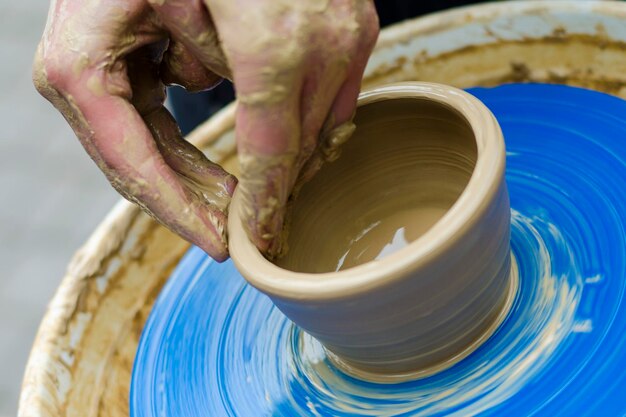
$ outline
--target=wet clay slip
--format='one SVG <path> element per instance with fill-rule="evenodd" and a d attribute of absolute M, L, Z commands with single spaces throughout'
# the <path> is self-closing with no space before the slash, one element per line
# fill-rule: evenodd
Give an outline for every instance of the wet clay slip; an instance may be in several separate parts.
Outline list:
<path fill-rule="evenodd" d="M 337 160 L 322 167 L 319 173 L 302 187 L 292 207 L 287 240 L 289 252 L 275 264 L 265 259 L 248 239 L 242 225 L 242 201 L 236 192 L 231 205 L 229 224 L 231 256 L 240 272 L 252 285 L 268 295 L 286 316 L 323 344 L 336 364 L 349 374 L 371 380 L 393 382 L 424 376 L 449 366 L 471 352 L 492 333 L 507 312 L 515 289 L 515 270 L 510 253 L 510 211 L 508 194 L 504 180 L 505 150 L 500 128 L 489 110 L 473 96 L 455 88 L 431 83 L 407 83 L 384 86 L 361 94 L 355 119 L 356 130 Z"/>

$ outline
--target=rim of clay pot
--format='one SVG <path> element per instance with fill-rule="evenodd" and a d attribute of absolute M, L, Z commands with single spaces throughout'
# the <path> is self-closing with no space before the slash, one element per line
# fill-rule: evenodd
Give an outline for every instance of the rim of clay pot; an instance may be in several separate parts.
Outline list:
<path fill-rule="evenodd" d="M 248 238 L 241 215 L 243 211 L 241 196 L 236 189 L 231 203 L 228 225 L 230 255 L 238 269 L 251 285 L 270 295 L 288 299 L 325 300 L 341 298 L 363 293 L 405 277 L 407 272 L 423 267 L 436 260 L 456 241 L 455 236 L 461 235 L 481 218 L 489 206 L 489 197 L 495 193 L 503 180 L 505 167 L 505 148 L 498 123 L 488 108 L 475 97 L 459 89 L 441 84 L 421 82 L 405 82 L 378 87 L 361 93 L 358 100 L 358 107 L 385 100 L 412 98 L 433 101 L 450 107 L 458 112 L 470 125 L 475 138 L 477 149 L 477 160 L 469 181 L 455 203 L 429 230 L 405 247 L 380 259 L 368 262 L 342 271 L 322 273 L 307 273 L 290 271 L 277 266 L 265 258 Z"/>

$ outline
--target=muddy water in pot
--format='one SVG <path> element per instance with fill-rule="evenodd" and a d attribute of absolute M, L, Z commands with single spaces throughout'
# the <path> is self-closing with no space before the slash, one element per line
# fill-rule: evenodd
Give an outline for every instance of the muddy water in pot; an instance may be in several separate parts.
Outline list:
<path fill-rule="evenodd" d="M 476 162 L 477 152 L 475 139 L 470 125 L 457 111 L 443 104 L 424 100 L 403 99 L 372 103 L 359 108 L 355 121 L 357 128 L 352 138 L 342 147 L 342 156 L 322 169 L 318 175 L 305 185 L 295 201 L 289 231 L 287 255 L 276 263 L 280 266 L 293 271 L 316 273 L 343 270 L 393 253 L 418 238 L 440 220 L 457 199 L 469 181 Z"/>

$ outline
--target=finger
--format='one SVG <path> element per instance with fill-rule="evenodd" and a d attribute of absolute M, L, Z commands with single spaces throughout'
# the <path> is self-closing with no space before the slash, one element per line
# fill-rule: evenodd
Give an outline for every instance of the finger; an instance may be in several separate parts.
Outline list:
<path fill-rule="evenodd" d="M 150 31 L 145 26 L 141 26 L 142 33 L 129 37 L 127 32 L 119 31 L 119 27 L 129 28 L 143 12 L 143 2 L 124 2 L 126 8 L 122 14 L 119 8 L 109 6 L 108 2 L 97 3 L 99 22 L 116 22 L 113 28 L 106 25 L 82 27 L 83 22 L 93 22 L 92 15 L 84 16 L 78 13 L 55 27 L 53 34 L 59 38 L 48 43 L 48 50 L 44 47 L 37 65 L 35 78 L 47 86 L 42 91 L 54 91 L 55 99 L 87 150 L 106 175 L 114 187 L 128 199 L 137 203 L 148 212 L 179 234 L 198 245 L 218 260 L 226 259 L 227 254 L 223 227 L 181 180 L 160 154 L 151 132 L 130 99 L 145 111 L 161 104 L 163 96 L 158 94 L 133 94 L 122 57 L 129 51 L 154 41 L 160 31 Z M 67 37 L 89 29 L 89 37 Z M 67 46 L 67 38 L 75 44 Z M 94 8 L 88 9 L 89 13 L 95 13 Z"/>
<path fill-rule="evenodd" d="M 302 143 L 299 157 L 298 170 L 310 158 L 318 144 L 320 133 L 322 127 L 330 112 L 334 100 L 347 75 L 347 64 L 342 62 L 333 62 L 318 55 L 314 57 L 315 63 L 311 65 L 303 86 L 301 99 L 302 129 Z"/>
<path fill-rule="evenodd" d="M 158 75 L 157 69 L 160 63 L 159 55 L 151 51 L 155 46 L 148 46 L 131 54 L 127 57 L 128 63 L 128 74 L 133 93 L 132 103 L 140 114 L 151 132 L 159 150 L 166 163 L 177 173 L 181 181 L 193 192 L 203 200 L 209 210 L 217 209 L 222 212 L 214 215 L 223 218 L 237 180 L 218 165 L 211 162 L 203 153 L 190 143 L 185 140 L 175 120 L 162 104 L 165 98 L 163 84 Z"/>
<path fill-rule="evenodd" d="M 362 80 L 366 65 L 377 39 L 379 31 L 378 17 L 372 3 L 367 2 L 360 16 L 361 33 L 346 75 L 337 91 L 318 136 L 319 143 L 314 153 L 306 161 L 297 181 L 297 187 L 303 184 L 313 177 L 325 161 L 331 161 L 338 158 L 340 150 L 342 144 L 349 139 L 354 131 L 355 127 L 351 121 L 354 115 Z M 316 119 L 315 123 L 320 123 Z"/>
<path fill-rule="evenodd" d="M 200 151 L 184 139 L 175 121 L 169 112 L 164 108 L 163 103 L 165 97 L 163 84 L 159 78 L 157 69 L 161 63 L 158 52 L 153 52 L 157 45 L 150 45 L 127 55 L 129 80 L 133 91 L 132 103 L 144 120 L 154 139 L 161 155 L 166 163 L 176 174 L 188 193 L 195 208 L 195 214 L 202 218 L 206 215 L 217 233 L 221 234 L 225 245 L 226 210 L 236 183 L 235 178 L 226 172 L 219 166 L 210 162 Z"/>
<path fill-rule="evenodd" d="M 339 158 L 341 147 L 352 135 L 356 127 L 351 121 L 353 117 L 356 107 L 356 103 L 360 89 L 361 79 L 364 67 L 351 72 L 351 73 L 339 89 L 328 114 L 318 134 L 318 143 L 315 150 L 303 165 L 297 181 L 298 187 L 310 180 L 317 172 L 321 167 L 325 161 L 333 161 Z"/>
<path fill-rule="evenodd" d="M 317 69 L 308 74 L 303 88 L 302 99 L 302 144 L 297 163 L 297 176 L 292 193 L 295 198 L 301 187 L 318 171 L 325 159 L 325 149 L 321 140 L 334 124 L 334 119 L 331 112 L 331 107 L 338 92 L 346 77 L 347 66 L 340 63 L 335 63 L 332 68 L 328 68 L 328 60 L 321 59 Z"/>
<path fill-rule="evenodd" d="M 231 79 L 231 72 L 226 59 L 222 51 L 215 27 L 208 10 L 201 0 L 147 0 L 158 15 L 161 21 L 169 31 L 174 39 L 183 44 L 188 50 L 195 57 L 207 68 L 224 78 Z"/>
<path fill-rule="evenodd" d="M 199 246 L 217 260 L 222 260 L 227 257 L 224 218 L 201 206 L 201 202 L 185 187 L 176 174 L 161 156 L 150 131 L 136 110 L 126 99 L 111 94 L 95 98 L 74 90 L 68 92 L 75 97 L 76 113 L 82 114 L 93 133 L 90 139 L 93 156 L 101 161 L 101 167 L 115 188 L 128 199 L 138 204 L 177 233 Z"/>
<path fill-rule="evenodd" d="M 237 183 L 236 178 L 225 171 L 218 165 L 211 162 L 200 150 L 184 139 L 174 119 L 166 109 L 163 107 L 143 117 L 154 137 L 158 148 L 165 161 L 178 175 L 181 181 L 201 199 L 209 209 L 220 211 L 214 215 L 224 219 L 230 199 Z"/>
<path fill-rule="evenodd" d="M 335 99 L 331 110 L 336 126 L 351 120 L 354 114 L 364 72 L 369 58 L 377 40 L 379 32 L 379 24 L 374 5 L 371 1 L 363 2 L 363 8 L 360 12 L 360 22 L 361 30 L 357 49 L 353 57 L 349 71 L 345 81 L 339 90 Z"/>
<path fill-rule="evenodd" d="M 170 40 L 168 48 L 164 55 L 160 68 L 160 72 L 161 80 L 167 85 L 179 85 L 191 92 L 196 92 L 210 89 L 215 87 L 222 81 L 221 77 L 205 67 L 182 43 L 175 40 Z"/>
<path fill-rule="evenodd" d="M 274 72 L 265 72 L 262 68 L 267 68 L 269 64 L 263 57 L 257 62 L 248 59 L 235 65 L 234 80 L 237 87 L 238 103 L 235 125 L 239 159 L 241 171 L 238 188 L 245 202 L 244 207 L 247 212 L 242 213 L 249 235 L 257 247 L 268 256 L 273 257 L 280 253 L 282 245 L 281 235 L 285 206 L 295 179 L 295 164 L 300 150 L 300 111 L 299 104 L 302 81 L 299 68 L 290 68 L 277 77 Z"/>

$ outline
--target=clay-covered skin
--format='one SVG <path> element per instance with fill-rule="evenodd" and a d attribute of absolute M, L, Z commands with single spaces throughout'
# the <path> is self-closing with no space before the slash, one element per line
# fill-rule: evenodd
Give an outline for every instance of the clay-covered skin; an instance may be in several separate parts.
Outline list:
<path fill-rule="evenodd" d="M 277 0 L 263 1 L 230 0 L 209 3 L 218 31 L 224 42 L 224 51 L 233 68 L 233 79 L 237 91 L 238 105 L 235 125 L 240 168 L 240 193 L 245 200 L 244 215 L 252 240 L 270 258 L 281 252 L 281 233 L 287 200 L 300 176 L 310 177 L 319 165 L 315 157 L 311 163 L 307 162 L 325 142 L 319 138 L 333 136 L 333 131 L 351 119 L 359 91 L 363 72 L 378 32 L 377 18 L 372 2 L 363 0 L 331 1 L 310 0 L 306 1 Z M 320 135 L 322 127 L 332 121 L 331 125 Z M 247 8 L 254 8 L 254 13 L 242 12 Z M 226 39 L 234 39 L 231 44 Z"/>
<path fill-rule="evenodd" d="M 276 261 L 279 266 L 298 272 L 319 273 L 346 269 L 393 253 L 419 237 L 441 218 L 455 202 L 469 181 L 476 161 L 476 147 L 471 128 L 467 122 L 453 110 L 445 106 L 418 100 L 405 99 L 370 104 L 360 108 L 355 121 L 357 128 L 351 140 L 343 146 L 342 155 L 337 161 L 327 165 L 310 181 L 303 186 L 293 205 L 287 241 L 289 249 L 284 257 Z"/>
<path fill-rule="evenodd" d="M 166 84 L 179 84 L 193 92 L 213 87 L 223 78 L 233 79 L 239 100 L 236 130 L 241 169 L 240 187 L 245 198 L 248 230 L 259 249 L 271 256 L 280 249 L 276 239 L 281 228 L 285 204 L 299 175 L 312 176 L 320 161 L 306 163 L 317 150 L 323 122 L 333 120 L 324 132 L 327 138 L 351 120 L 365 65 L 378 33 L 378 21 L 371 0 L 300 1 L 270 0 L 52 0 L 45 31 L 35 57 L 33 77 L 37 89 L 63 114 L 92 158 L 119 192 L 177 233 L 196 244 L 219 261 L 228 256 L 225 224 L 230 198 L 238 181 L 184 140 L 173 118 L 163 106 Z"/>

